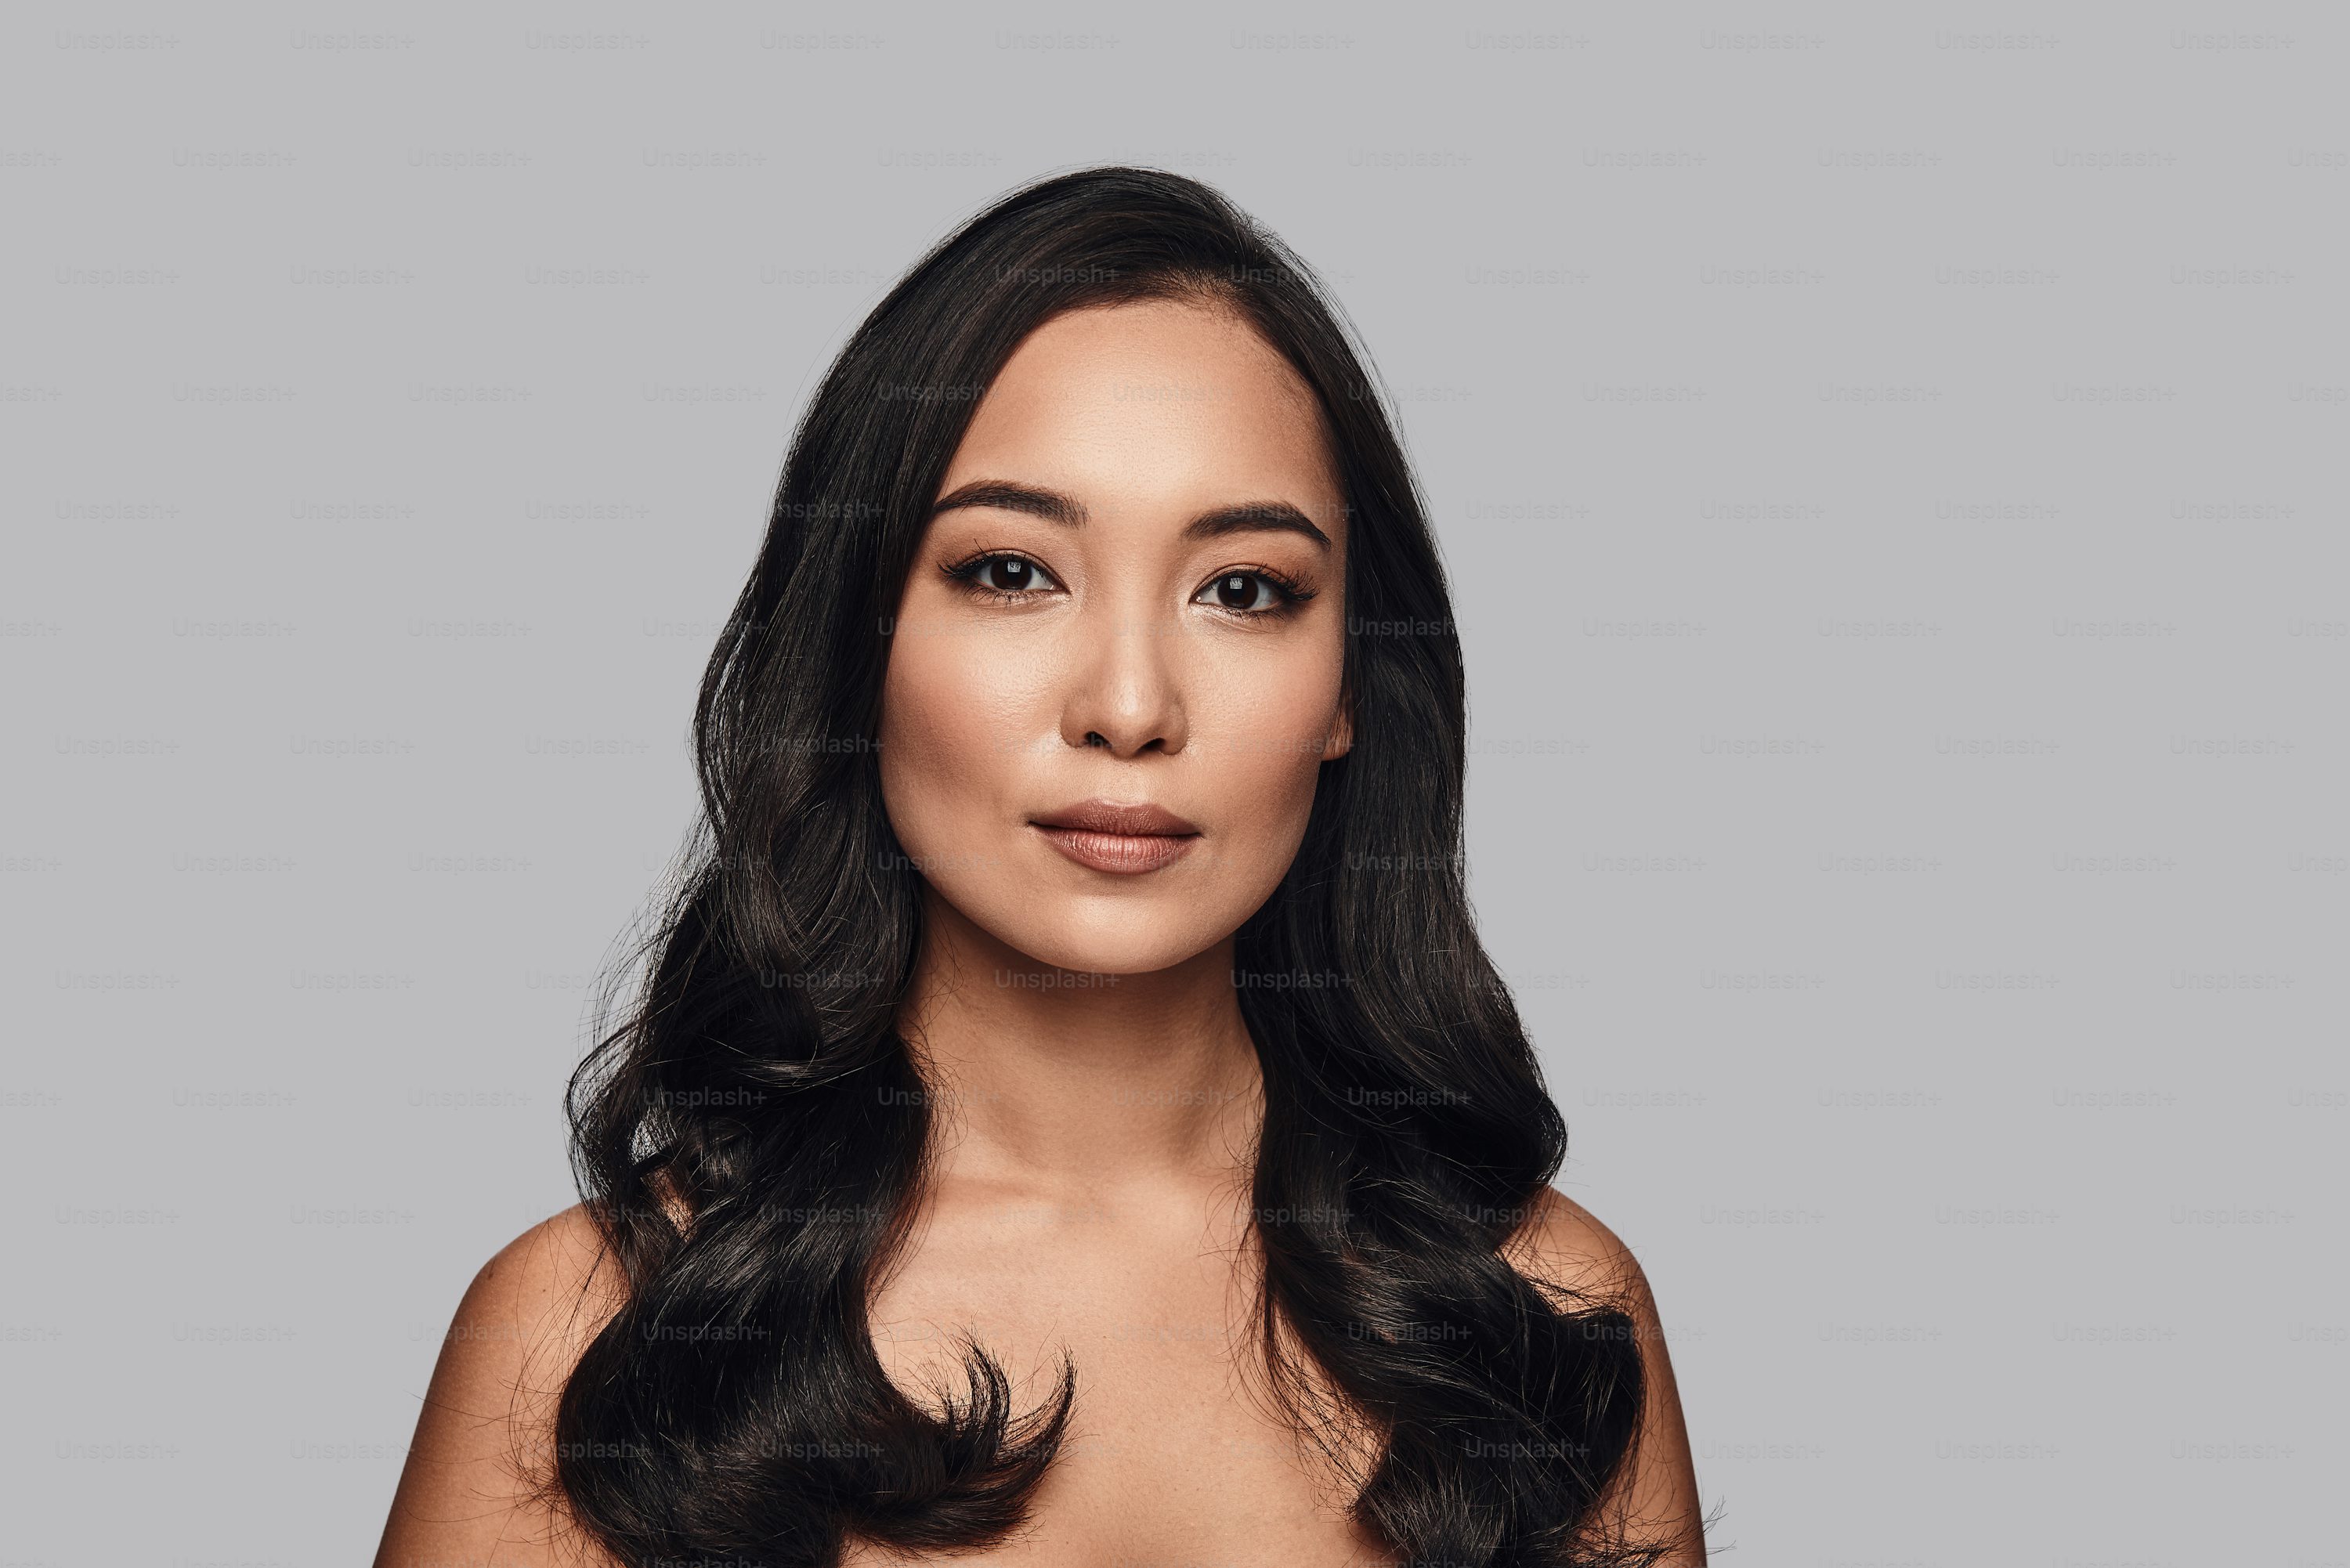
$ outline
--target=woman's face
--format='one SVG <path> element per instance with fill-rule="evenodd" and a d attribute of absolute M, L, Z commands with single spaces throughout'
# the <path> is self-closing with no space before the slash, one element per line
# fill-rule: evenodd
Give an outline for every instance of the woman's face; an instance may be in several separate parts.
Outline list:
<path fill-rule="evenodd" d="M 1233 932 L 1277 887 L 1304 837 L 1320 764 L 1350 743 L 1341 701 L 1347 510 L 1311 391 L 1284 359 L 1234 315 L 1196 304 L 1152 301 L 1060 314 L 1024 338 L 990 387 L 948 469 L 897 613 L 884 690 L 879 763 L 887 811 L 901 846 L 939 897 L 982 930 L 1042 964 L 1097 973 L 1148 973 L 1191 959 Z M 1135 835 L 1135 823 L 1078 821 L 1087 804 L 1157 807 L 1194 831 Z"/>

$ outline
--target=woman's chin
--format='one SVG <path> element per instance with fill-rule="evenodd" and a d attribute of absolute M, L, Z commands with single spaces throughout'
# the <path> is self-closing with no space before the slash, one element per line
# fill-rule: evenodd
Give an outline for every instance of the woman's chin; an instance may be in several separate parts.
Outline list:
<path fill-rule="evenodd" d="M 1039 923 L 1032 909 L 1017 929 L 998 933 L 1007 945 L 1037 965 L 1075 977 L 1098 977 L 1105 980 L 1158 972 L 1182 965 L 1215 943 L 1218 934 L 1196 929 L 1196 912 L 1156 909 L 1145 904 L 1121 900 L 1114 909 L 1069 910 L 1062 919 Z"/>

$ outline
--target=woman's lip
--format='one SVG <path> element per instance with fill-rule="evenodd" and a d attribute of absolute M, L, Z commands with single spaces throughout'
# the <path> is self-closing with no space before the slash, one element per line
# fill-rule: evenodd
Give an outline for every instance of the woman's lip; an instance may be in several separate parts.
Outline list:
<path fill-rule="evenodd" d="M 1153 803 L 1122 805 L 1097 798 L 1087 799 L 1031 819 L 1038 826 L 1121 836 L 1193 836 L 1200 831 L 1196 825 Z"/>
<path fill-rule="evenodd" d="M 1067 857 L 1088 867 L 1111 874 L 1136 875 L 1159 870 L 1186 855 L 1200 835 L 1121 834 L 1032 824 Z"/>

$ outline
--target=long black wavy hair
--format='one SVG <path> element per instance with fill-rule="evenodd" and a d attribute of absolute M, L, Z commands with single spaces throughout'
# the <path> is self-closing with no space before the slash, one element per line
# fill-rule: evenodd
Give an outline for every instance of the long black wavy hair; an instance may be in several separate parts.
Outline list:
<path fill-rule="evenodd" d="M 1158 297 L 1220 304 L 1252 324 L 1317 394 L 1349 511 L 1344 676 L 1357 742 L 1321 769 L 1307 833 L 1282 884 L 1236 935 L 1239 974 L 1323 981 L 1237 987 L 1262 1068 L 1263 1117 L 1252 1175 L 1259 1340 L 1283 1413 L 1343 1467 L 1357 1521 L 1410 1562 L 1500 1565 L 1643 1562 L 1657 1554 L 1608 1530 L 1599 1502 L 1638 1437 L 1644 1386 L 1632 1321 L 1617 1303 L 1528 1278 L 1502 1255 L 1564 1160 L 1566 1134 L 1509 995 L 1478 941 L 1461 870 L 1466 689 L 1444 576 L 1403 452 L 1345 320 L 1305 265 L 1217 192 L 1166 171 L 1112 166 L 1042 179 L 993 203 L 926 254 L 872 310 L 833 362 L 795 431 L 759 556 L 706 669 L 693 723 L 702 813 L 647 940 L 632 1002 L 608 1002 L 567 1100 L 578 1188 L 625 1280 L 627 1301 L 590 1343 L 560 1392 L 547 1495 L 622 1563 L 694 1561 L 833 1568 L 850 1537 L 909 1552 L 995 1544 L 1019 1526 L 1066 1429 L 1076 1382 L 1065 1356 L 1055 1394 L 1022 1416 L 1000 1363 L 971 1340 L 960 1344 L 969 1397 L 919 1404 L 888 1377 L 869 1334 L 868 1292 L 909 1239 L 931 1153 L 931 1096 L 894 1021 L 921 937 L 921 882 L 884 815 L 875 737 L 896 601 L 973 405 L 1024 335 L 1061 311 Z"/>

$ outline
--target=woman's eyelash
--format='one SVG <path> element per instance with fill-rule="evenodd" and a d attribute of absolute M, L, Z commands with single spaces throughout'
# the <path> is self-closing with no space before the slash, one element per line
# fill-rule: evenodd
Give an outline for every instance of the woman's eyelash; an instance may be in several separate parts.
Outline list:
<path fill-rule="evenodd" d="M 1212 607 L 1226 614 L 1249 618 L 1278 616 L 1292 612 L 1315 597 L 1318 590 L 1283 573 L 1263 566 L 1235 566 L 1220 573 L 1201 592 L 1212 591 L 1228 579 L 1235 577 L 1252 577 L 1262 579 L 1280 596 L 1280 603 L 1263 609 L 1248 610 L 1220 605 Z"/>
<path fill-rule="evenodd" d="M 1041 565 L 1015 552 L 999 551 L 983 552 L 958 564 L 945 566 L 941 568 L 948 576 L 962 583 L 973 595 L 994 602 L 1033 596 L 1027 592 L 995 588 L 980 582 L 980 575 L 993 562 L 1007 560 L 1021 561 L 1050 579 L 1051 576 Z"/>
<path fill-rule="evenodd" d="M 1219 573 L 1201 592 L 1209 591 L 1231 577 L 1260 578 L 1280 597 L 1279 604 L 1261 609 L 1243 609 L 1220 605 L 1213 607 L 1224 614 L 1246 619 L 1279 616 L 1293 610 L 1315 596 L 1318 590 L 1282 572 L 1264 566 L 1236 566 Z M 941 566 L 943 573 L 975 597 L 990 602 L 1002 602 L 1034 597 L 1033 590 L 995 588 L 981 581 L 983 573 L 995 561 L 1020 561 L 1048 580 L 1055 580 L 1042 565 L 1016 552 L 995 550 L 980 553 L 961 562 Z"/>

